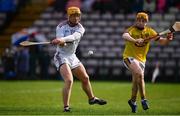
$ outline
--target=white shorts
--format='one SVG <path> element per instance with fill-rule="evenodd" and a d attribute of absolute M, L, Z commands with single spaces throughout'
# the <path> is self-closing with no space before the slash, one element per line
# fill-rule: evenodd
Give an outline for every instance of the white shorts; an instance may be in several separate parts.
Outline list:
<path fill-rule="evenodd" d="M 64 56 L 57 53 L 56 53 L 54 57 L 54 63 L 58 71 L 60 67 L 60 66 L 66 63 L 67 64 L 69 65 L 71 69 L 73 69 L 79 66 L 81 63 L 75 54 L 70 55 L 68 56 Z"/>
<path fill-rule="evenodd" d="M 145 63 L 137 60 L 136 59 L 132 57 L 129 57 L 125 59 L 124 58 L 123 63 L 128 70 L 129 70 L 129 68 L 126 62 L 129 62 L 130 65 L 132 62 L 138 62 L 141 69 L 144 71 L 145 67 Z"/>

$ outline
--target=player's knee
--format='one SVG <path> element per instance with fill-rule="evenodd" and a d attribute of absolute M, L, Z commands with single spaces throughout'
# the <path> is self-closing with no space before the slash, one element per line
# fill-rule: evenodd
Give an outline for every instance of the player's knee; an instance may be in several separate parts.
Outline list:
<path fill-rule="evenodd" d="M 134 75 L 139 78 L 143 79 L 144 77 L 142 72 L 135 72 Z"/>
<path fill-rule="evenodd" d="M 71 86 L 73 84 L 73 80 L 67 79 L 69 80 L 65 80 L 65 83 L 69 86 Z"/>
<path fill-rule="evenodd" d="M 89 76 L 88 75 L 86 76 L 82 79 L 82 83 L 84 83 L 85 84 L 89 82 Z"/>

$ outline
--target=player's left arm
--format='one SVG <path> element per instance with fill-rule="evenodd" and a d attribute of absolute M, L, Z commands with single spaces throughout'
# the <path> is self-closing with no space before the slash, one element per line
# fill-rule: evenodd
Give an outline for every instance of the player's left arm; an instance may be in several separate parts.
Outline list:
<path fill-rule="evenodd" d="M 63 42 L 65 43 L 68 42 L 66 43 L 71 42 L 72 42 L 76 40 L 79 40 L 83 35 L 85 31 L 85 30 L 81 24 L 79 24 L 79 28 L 72 34 L 65 37 L 60 38 L 56 38 L 59 39 L 63 44 Z"/>
<path fill-rule="evenodd" d="M 79 32 L 74 32 L 73 34 L 65 37 L 59 38 L 65 42 L 72 42 L 81 38 L 82 36 L 83 35 Z"/>
<path fill-rule="evenodd" d="M 167 37 L 158 36 L 160 35 L 154 30 L 155 29 L 149 28 L 149 31 L 148 29 L 150 36 L 150 37 L 145 40 L 145 43 L 147 39 L 148 41 L 151 40 L 157 41 L 162 45 L 167 45 L 172 39 L 173 41 L 173 33 L 169 33 L 165 36 Z"/>
<path fill-rule="evenodd" d="M 79 39 L 82 37 L 82 34 L 78 32 L 75 32 L 71 35 L 69 35 L 65 37 L 59 37 L 53 40 L 52 43 L 56 43 L 54 44 L 58 43 L 58 44 L 63 46 L 64 45 L 66 44 L 64 43 L 69 43 Z"/>
<path fill-rule="evenodd" d="M 165 36 L 167 37 L 160 37 L 158 41 L 161 45 L 166 45 L 171 41 L 173 40 L 173 33 L 169 33 Z"/>

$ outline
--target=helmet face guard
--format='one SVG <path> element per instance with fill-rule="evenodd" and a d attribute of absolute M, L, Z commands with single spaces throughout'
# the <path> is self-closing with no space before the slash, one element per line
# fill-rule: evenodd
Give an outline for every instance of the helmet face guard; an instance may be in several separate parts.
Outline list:
<path fill-rule="evenodd" d="M 77 7 L 69 7 L 67 10 L 67 15 L 69 16 L 73 14 L 79 14 L 80 16 L 81 12 L 80 9 Z"/>

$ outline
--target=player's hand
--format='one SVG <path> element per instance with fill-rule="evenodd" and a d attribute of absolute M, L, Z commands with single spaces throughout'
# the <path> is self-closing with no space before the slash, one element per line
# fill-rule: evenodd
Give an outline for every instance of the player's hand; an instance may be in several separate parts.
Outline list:
<path fill-rule="evenodd" d="M 57 45 L 64 46 L 65 45 L 65 41 L 63 39 L 57 38 L 55 40 L 54 38 L 51 42 L 52 44 Z"/>
<path fill-rule="evenodd" d="M 140 38 L 138 39 L 136 39 L 135 43 L 139 45 L 142 45 L 144 43 L 144 39 Z"/>
<path fill-rule="evenodd" d="M 50 42 L 55 45 L 59 44 L 59 39 L 54 39 Z"/>
<path fill-rule="evenodd" d="M 173 41 L 173 33 L 168 33 L 166 37 L 167 39 L 171 41 L 172 39 Z"/>

